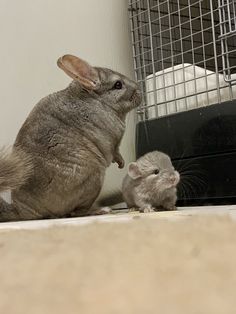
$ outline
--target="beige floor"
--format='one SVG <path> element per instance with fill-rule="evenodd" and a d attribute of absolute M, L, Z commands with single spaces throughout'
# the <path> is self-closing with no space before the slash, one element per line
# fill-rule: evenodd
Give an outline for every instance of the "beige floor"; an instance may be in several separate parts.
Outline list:
<path fill-rule="evenodd" d="M 136 213 L 54 221 L 46 221 L 0 224 L 0 313 L 15 314 L 21 313 L 44 314 L 78 313 L 99 314 L 125 313 L 198 314 L 222 313 L 227 314 L 236 312 L 236 220 L 236 207 L 227 207 L 187 209 L 169 213 L 140 214 Z"/>

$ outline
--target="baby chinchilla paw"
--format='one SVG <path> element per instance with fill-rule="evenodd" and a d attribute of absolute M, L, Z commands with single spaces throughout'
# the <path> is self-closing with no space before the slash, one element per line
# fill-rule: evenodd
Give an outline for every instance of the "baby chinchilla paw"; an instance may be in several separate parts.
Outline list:
<path fill-rule="evenodd" d="M 154 208 L 150 206 L 145 206 L 147 207 L 140 208 L 140 212 L 144 213 L 148 213 L 153 212 L 156 210 Z"/>

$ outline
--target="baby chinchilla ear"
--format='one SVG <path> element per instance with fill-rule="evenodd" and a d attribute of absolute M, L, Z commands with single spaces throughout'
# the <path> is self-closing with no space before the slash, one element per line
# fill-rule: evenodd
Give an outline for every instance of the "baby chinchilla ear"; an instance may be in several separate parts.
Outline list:
<path fill-rule="evenodd" d="M 136 162 L 133 162 L 129 164 L 128 167 L 128 174 L 132 179 L 136 179 L 141 177 L 141 175 L 142 175 L 138 165 Z"/>
<path fill-rule="evenodd" d="M 65 55 L 61 57 L 60 57 L 57 62 L 58 67 L 62 69 L 65 73 L 75 80 L 79 81 L 81 85 L 88 89 L 94 90 L 99 88 L 100 84 L 100 80 L 96 69 L 88 64 L 87 62 L 75 56 L 71 55 Z"/>

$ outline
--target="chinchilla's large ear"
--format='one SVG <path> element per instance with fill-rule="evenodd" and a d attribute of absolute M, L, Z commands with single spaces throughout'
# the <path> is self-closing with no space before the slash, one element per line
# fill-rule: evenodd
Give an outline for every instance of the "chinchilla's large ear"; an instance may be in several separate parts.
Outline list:
<path fill-rule="evenodd" d="M 128 167 L 128 174 L 132 179 L 136 179 L 141 177 L 141 175 L 142 175 L 138 165 L 136 162 L 133 162 L 129 164 Z"/>
<path fill-rule="evenodd" d="M 58 67 L 60 68 L 68 75 L 73 79 L 79 81 L 82 86 L 88 89 L 94 90 L 99 88 L 100 84 L 100 80 L 96 69 L 88 64 L 87 62 L 75 56 L 71 55 L 65 55 L 61 57 L 60 57 L 57 62 Z"/>

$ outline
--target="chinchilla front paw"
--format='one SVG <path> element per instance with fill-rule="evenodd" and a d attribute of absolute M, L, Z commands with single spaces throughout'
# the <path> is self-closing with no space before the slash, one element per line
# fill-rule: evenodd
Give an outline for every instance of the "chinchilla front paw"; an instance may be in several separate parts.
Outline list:
<path fill-rule="evenodd" d="M 123 158 L 120 153 L 117 153 L 114 157 L 113 161 L 111 162 L 116 163 L 117 163 L 119 168 L 121 169 L 124 168 L 125 162 Z"/>

